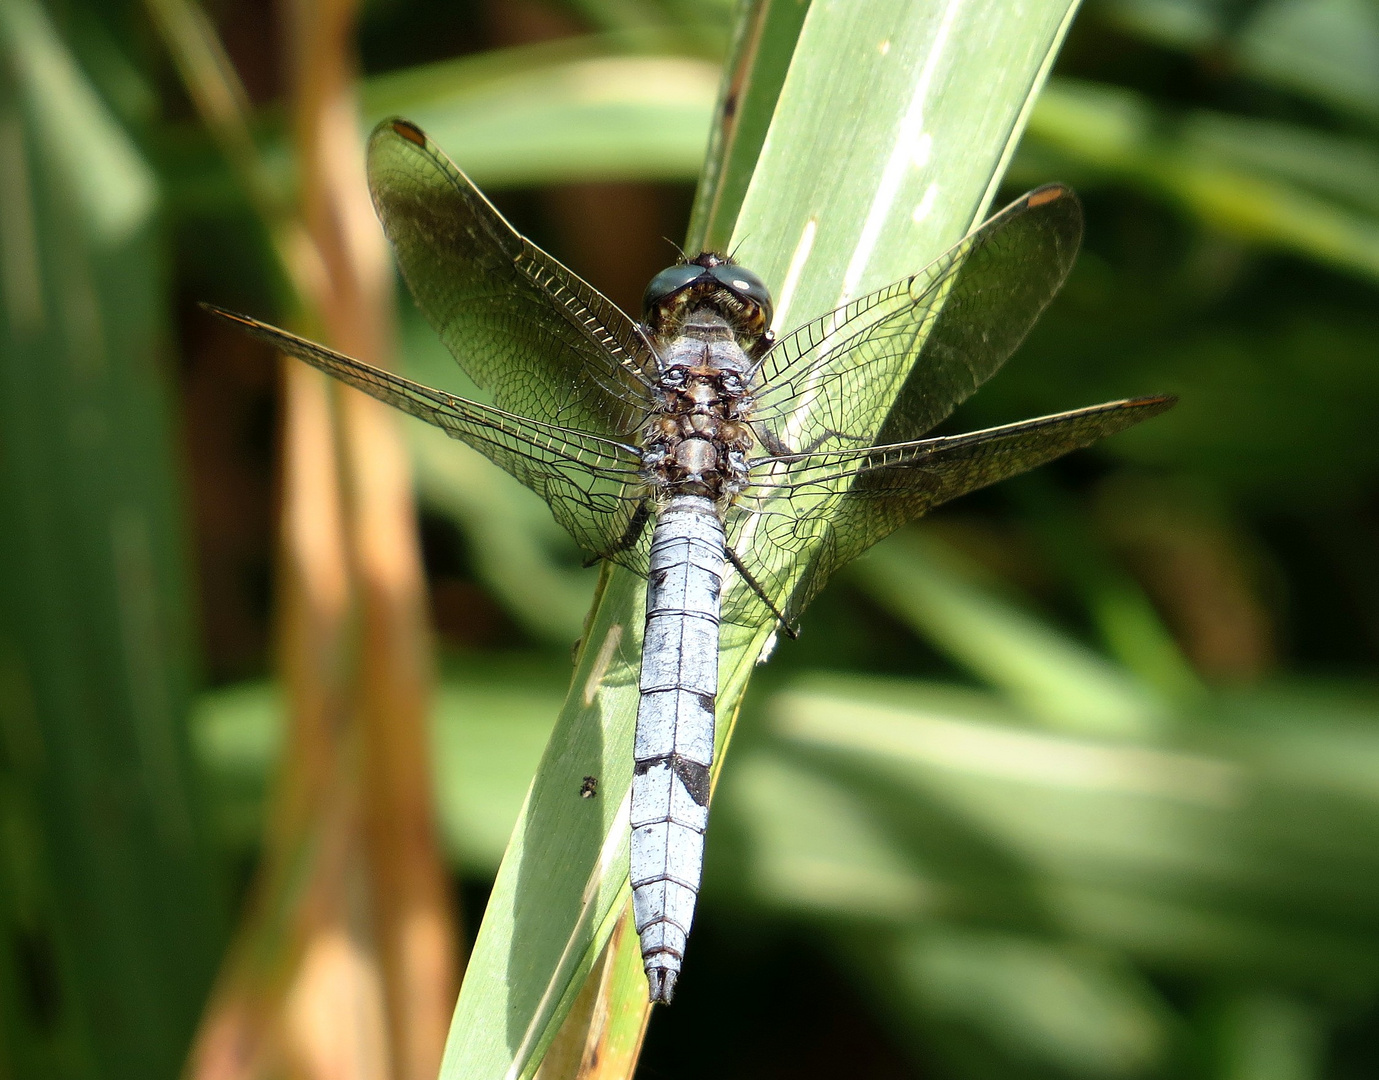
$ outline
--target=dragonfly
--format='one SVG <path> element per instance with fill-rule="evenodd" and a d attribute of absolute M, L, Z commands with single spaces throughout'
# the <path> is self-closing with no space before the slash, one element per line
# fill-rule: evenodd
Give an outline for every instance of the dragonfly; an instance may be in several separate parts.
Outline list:
<path fill-rule="evenodd" d="M 796 634 L 797 617 L 835 571 L 896 529 L 941 503 L 1040 465 L 1167 410 L 1171 395 L 1120 400 L 965 434 L 928 434 L 1005 362 L 1062 284 L 1080 246 L 1083 213 L 1075 194 L 1062 184 L 1039 187 L 1007 206 L 923 270 L 777 335 L 770 291 L 758 276 L 728 257 L 706 251 L 660 272 L 647 287 L 642 318 L 636 321 L 562 264 L 515 231 L 463 172 L 415 124 L 390 118 L 369 139 L 367 169 L 373 202 L 415 301 L 462 368 L 493 401 L 471 401 L 406 379 L 249 317 L 209 308 L 285 352 L 468 443 L 544 499 L 557 520 L 586 552 L 647 577 L 631 799 L 629 880 L 651 1002 L 670 1002 L 677 986 L 700 887 L 714 748 L 720 626 L 724 620 Z"/>

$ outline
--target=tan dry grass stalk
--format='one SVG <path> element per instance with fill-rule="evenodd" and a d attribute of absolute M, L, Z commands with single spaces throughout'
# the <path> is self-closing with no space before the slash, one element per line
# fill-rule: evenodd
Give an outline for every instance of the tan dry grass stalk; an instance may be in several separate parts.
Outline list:
<path fill-rule="evenodd" d="M 285 366 L 279 632 L 290 725 L 286 757 L 278 780 L 259 878 L 187 1067 L 194 1080 L 245 1080 L 276 1075 L 331 1080 L 428 1080 L 436 1075 L 460 967 L 452 906 L 432 815 L 426 720 L 431 678 L 430 647 L 408 466 L 394 419 L 383 406 L 292 361 Z M 335 346 L 384 364 L 392 341 L 391 278 L 387 249 L 367 197 L 354 91 L 352 0 L 303 0 L 292 7 L 293 119 L 301 166 L 302 219 L 267 220 L 302 311 Z M 151 4 L 198 102 L 244 100 L 222 85 L 229 66 L 194 62 L 220 53 L 214 40 L 186 48 L 186 34 L 201 25 L 172 0 Z M 252 190 L 261 163 L 244 156 L 246 117 L 221 112 L 205 117 Z"/>

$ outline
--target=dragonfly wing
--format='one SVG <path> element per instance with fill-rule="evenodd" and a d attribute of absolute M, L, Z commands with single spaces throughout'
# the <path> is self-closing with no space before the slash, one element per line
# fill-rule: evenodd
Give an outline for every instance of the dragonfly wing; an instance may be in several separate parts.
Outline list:
<path fill-rule="evenodd" d="M 637 449 L 608 439 L 528 419 L 435 390 L 364 363 L 252 318 L 207 305 L 209 311 L 230 321 L 281 350 L 374 397 L 438 427 L 476 449 L 546 500 L 557 520 L 584 549 L 638 568 L 639 548 L 628 543 L 645 513 L 642 509 L 645 498 Z"/>
<path fill-rule="evenodd" d="M 918 439 L 944 419 L 1006 361 L 1061 286 L 1075 257 L 1082 233 L 1082 210 L 1072 190 L 1051 184 L 1026 194 L 975 230 L 919 274 L 897 282 L 803 326 L 780 340 L 762 359 L 755 421 L 782 447 L 801 452 L 821 452 Z M 891 398 L 895 400 L 878 428 L 878 414 Z"/>
<path fill-rule="evenodd" d="M 763 459 L 754 463 L 753 481 L 730 525 L 729 538 L 748 573 L 774 598 L 791 623 L 835 571 L 901 526 L 942 503 L 1036 467 L 1163 412 L 1176 402 L 1173 397 L 1148 397 L 1113 402 L 967 434 L 852 450 Z M 753 611 L 750 591 L 736 587 L 730 597 L 730 614 L 750 623 L 761 620 L 760 607 Z"/>
<path fill-rule="evenodd" d="M 420 129 L 397 118 L 379 124 L 368 145 L 368 178 L 373 201 L 406 280 L 420 308 L 466 373 L 481 387 L 491 392 L 498 408 L 537 420 L 616 438 L 630 436 L 641 424 L 652 401 L 642 366 L 646 351 L 634 323 L 602 294 L 516 232 L 473 184 Z"/>

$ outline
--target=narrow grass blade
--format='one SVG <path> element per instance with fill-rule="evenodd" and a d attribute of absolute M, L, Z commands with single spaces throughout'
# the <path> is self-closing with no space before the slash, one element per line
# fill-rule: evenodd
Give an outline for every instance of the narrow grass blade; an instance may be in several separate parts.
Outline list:
<path fill-rule="evenodd" d="M 706 160 L 703 166 L 685 246 L 686 251 L 728 251 L 736 221 L 770 125 L 809 5 L 795 0 L 754 0 L 744 4 L 736 25 L 734 41 L 723 71 Z"/>

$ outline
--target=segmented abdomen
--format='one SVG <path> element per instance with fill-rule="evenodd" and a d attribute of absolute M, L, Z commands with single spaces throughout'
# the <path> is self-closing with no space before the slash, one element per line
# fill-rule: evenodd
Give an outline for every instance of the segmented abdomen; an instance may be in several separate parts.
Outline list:
<path fill-rule="evenodd" d="M 709 498 L 677 495 L 659 514 L 652 538 L 631 801 L 631 881 L 635 916 L 652 1001 L 670 1002 L 679 973 L 701 878 L 715 727 L 720 597 L 724 562 L 724 529 Z"/>

